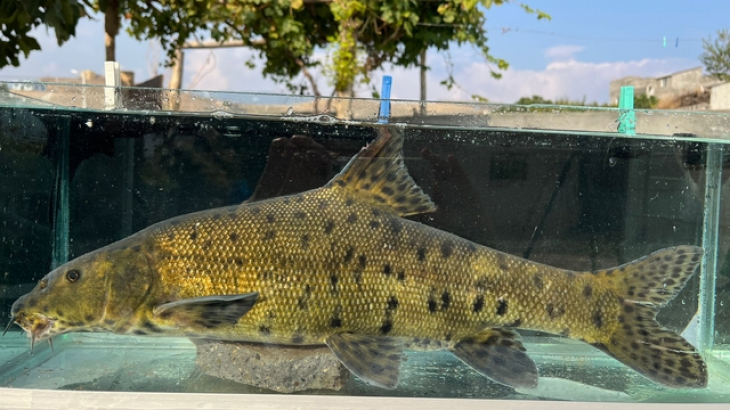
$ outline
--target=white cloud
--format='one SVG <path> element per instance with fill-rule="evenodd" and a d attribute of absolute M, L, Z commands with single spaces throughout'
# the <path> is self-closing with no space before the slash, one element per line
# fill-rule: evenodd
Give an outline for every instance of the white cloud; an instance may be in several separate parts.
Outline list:
<path fill-rule="evenodd" d="M 580 100 L 584 98 L 588 101 L 608 102 L 609 81 L 630 75 L 641 76 L 655 76 L 687 68 L 692 62 L 681 59 L 646 59 L 630 61 L 601 62 L 597 63 L 580 61 L 571 59 L 551 62 L 542 71 L 513 69 L 505 72 L 501 80 L 492 79 L 488 74 L 488 68 L 485 64 L 474 63 L 464 69 L 459 75 L 463 82 L 470 85 L 470 89 L 492 101 L 512 103 L 521 97 L 536 95 L 549 99 L 568 98 L 572 100 Z M 452 96 L 460 99 L 468 97 L 462 92 Z"/>
<path fill-rule="evenodd" d="M 561 60 L 572 59 L 578 53 L 584 50 L 585 48 L 581 46 L 569 45 L 556 45 L 558 46 L 551 47 L 545 50 L 544 55 L 547 59 L 552 60 Z"/>

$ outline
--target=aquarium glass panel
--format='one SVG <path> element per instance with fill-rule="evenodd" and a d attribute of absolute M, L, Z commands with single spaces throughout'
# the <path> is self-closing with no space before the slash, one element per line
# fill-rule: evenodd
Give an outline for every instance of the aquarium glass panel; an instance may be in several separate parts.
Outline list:
<path fill-rule="evenodd" d="M 37 84 L 32 87 L 7 82 L 0 93 L 0 318 L 7 333 L 0 341 L 0 387 L 125 392 L 251 393 L 540 400 L 678 402 L 730 402 L 730 114 L 636 110 L 631 117 L 616 109 L 390 101 L 391 117 L 378 118 L 380 100 Z M 636 135 L 616 131 L 627 120 Z"/>

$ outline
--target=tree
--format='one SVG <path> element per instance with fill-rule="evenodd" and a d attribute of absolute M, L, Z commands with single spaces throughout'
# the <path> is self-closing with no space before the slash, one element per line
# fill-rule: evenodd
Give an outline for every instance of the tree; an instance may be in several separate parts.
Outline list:
<path fill-rule="evenodd" d="M 657 107 L 659 101 L 656 96 L 648 96 L 645 94 L 634 95 L 634 109 L 653 109 Z"/>
<path fill-rule="evenodd" d="M 730 31 L 725 29 L 717 31 L 717 37 L 713 42 L 711 38 L 703 39 L 703 47 L 704 51 L 699 58 L 705 67 L 708 73 L 714 76 L 721 81 L 730 81 Z"/>
<path fill-rule="evenodd" d="M 19 57 L 22 52 L 27 59 L 32 50 L 41 50 L 40 43 L 29 33 L 34 29 L 41 26 L 54 30 L 57 43 L 61 45 L 75 35 L 75 29 L 80 18 L 86 15 L 85 6 L 91 6 L 87 0 L 4 0 L 0 2 L 0 68 L 10 65 L 19 66 Z"/>
<path fill-rule="evenodd" d="M 492 65 L 491 75 L 500 77 L 499 70 L 507 69 L 507 62 L 491 55 L 487 43 L 485 11 L 491 7 L 508 3 L 510 0 L 453 0 L 431 1 L 375 0 L 245 0 L 222 2 L 215 0 L 168 2 L 165 7 L 159 7 L 153 2 L 130 2 L 122 6 L 122 13 L 129 17 L 131 34 L 140 39 L 159 39 L 167 51 L 170 60 L 174 60 L 175 52 L 198 33 L 208 33 L 215 41 L 239 40 L 244 45 L 256 50 L 264 62 L 263 74 L 285 83 L 302 72 L 313 84 L 310 69 L 321 64 L 313 56 L 316 48 L 329 50 L 331 57 L 325 67 L 337 95 L 351 95 L 353 85 L 358 81 L 368 83 L 370 73 L 388 63 L 404 67 L 418 67 L 420 53 L 429 48 L 444 50 L 455 44 L 470 44 Z M 549 15 L 519 3 L 525 11 L 536 15 L 538 19 L 549 19 Z"/>

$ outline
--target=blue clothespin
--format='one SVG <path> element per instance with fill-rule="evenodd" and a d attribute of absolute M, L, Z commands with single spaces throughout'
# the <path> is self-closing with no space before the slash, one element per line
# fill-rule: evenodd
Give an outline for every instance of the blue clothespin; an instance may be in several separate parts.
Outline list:
<path fill-rule="evenodd" d="M 634 108 L 634 86 L 623 86 L 621 88 L 618 106 L 619 110 L 619 117 L 618 132 L 631 136 L 636 136 L 635 128 L 636 118 Z"/>
<path fill-rule="evenodd" d="M 383 76 L 380 98 L 381 98 L 379 115 L 378 122 L 381 123 L 388 123 L 390 115 L 390 100 L 392 81 L 392 77 L 388 75 Z"/>

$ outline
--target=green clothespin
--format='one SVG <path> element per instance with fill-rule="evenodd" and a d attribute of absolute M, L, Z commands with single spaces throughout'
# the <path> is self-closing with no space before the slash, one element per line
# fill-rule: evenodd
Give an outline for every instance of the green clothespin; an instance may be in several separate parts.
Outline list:
<path fill-rule="evenodd" d="M 631 136 L 636 136 L 635 128 L 636 118 L 634 110 L 634 86 L 623 86 L 620 91 L 620 95 L 618 104 L 619 112 L 619 117 L 618 132 Z"/>

